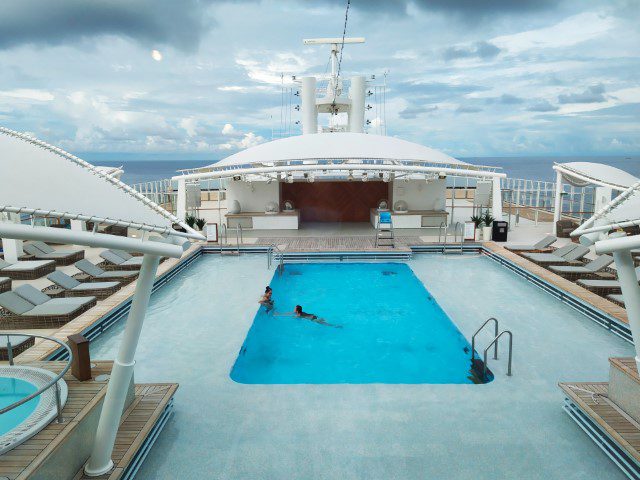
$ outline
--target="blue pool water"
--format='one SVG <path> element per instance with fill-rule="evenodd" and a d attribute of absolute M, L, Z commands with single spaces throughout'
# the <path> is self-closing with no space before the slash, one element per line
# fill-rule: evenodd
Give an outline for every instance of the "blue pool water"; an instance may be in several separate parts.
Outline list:
<path fill-rule="evenodd" d="M 0 408 L 3 408 L 33 393 L 37 390 L 36 386 L 26 381 L 20 379 L 4 377 L 0 377 Z M 30 416 L 38 404 L 39 398 L 35 398 L 22 405 L 1 415 L 0 416 L 0 435 L 5 434 L 17 426 Z"/>
<path fill-rule="evenodd" d="M 470 370 L 470 345 L 409 267 L 403 263 L 323 263 L 287 265 L 283 275 L 275 274 L 270 284 L 273 289 L 276 314 L 268 313 L 265 307 L 259 308 L 232 370 L 231 378 L 237 382 L 255 384 L 328 383 L 474 383 Z M 336 328 L 293 316 L 277 316 L 281 312 L 292 312 L 296 304 L 302 304 L 304 311 L 313 313 Z"/>

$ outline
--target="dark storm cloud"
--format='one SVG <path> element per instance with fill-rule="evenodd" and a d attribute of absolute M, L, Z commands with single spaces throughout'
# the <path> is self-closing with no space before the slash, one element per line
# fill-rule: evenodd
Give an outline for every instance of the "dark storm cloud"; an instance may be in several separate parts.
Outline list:
<path fill-rule="evenodd" d="M 436 105 L 430 105 L 428 106 L 409 106 L 404 109 L 398 113 L 399 117 L 405 119 L 415 119 L 420 115 L 425 113 L 432 112 L 439 109 Z"/>
<path fill-rule="evenodd" d="M 597 103 L 606 101 L 605 96 L 604 98 L 605 89 L 604 85 L 600 84 L 589 87 L 581 93 L 565 94 L 558 95 L 558 102 L 562 104 L 589 103 Z"/>
<path fill-rule="evenodd" d="M 548 112 L 557 111 L 558 107 L 553 105 L 546 100 L 542 100 L 530 105 L 527 109 L 528 111 L 537 112 Z"/>
<path fill-rule="evenodd" d="M 100 35 L 116 35 L 128 37 L 143 43 L 148 43 L 150 47 L 160 44 L 168 44 L 186 51 L 192 51 L 197 48 L 202 34 L 210 26 L 205 11 L 208 2 L 193 0 L 174 1 L 170 0 L 90 0 L 4 0 L 0 8 L 0 49 L 25 44 L 39 44 L 54 45 Z"/>
<path fill-rule="evenodd" d="M 488 59 L 493 58 L 500 53 L 501 49 L 490 43 L 485 41 L 481 41 L 469 46 L 454 46 L 446 49 L 443 54 L 444 59 L 448 61 L 451 60 L 463 58 L 475 58 Z"/>

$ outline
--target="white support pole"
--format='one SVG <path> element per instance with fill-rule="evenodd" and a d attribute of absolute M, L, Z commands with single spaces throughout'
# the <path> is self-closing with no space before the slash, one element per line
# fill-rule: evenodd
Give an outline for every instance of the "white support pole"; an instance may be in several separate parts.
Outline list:
<path fill-rule="evenodd" d="M 355 133 L 363 133 L 364 129 L 365 95 L 366 97 L 366 81 L 364 76 L 353 76 L 351 79 L 350 92 L 351 104 L 348 116 L 349 127 L 349 131 Z"/>
<path fill-rule="evenodd" d="M 555 235 L 556 229 L 556 223 L 560 220 L 561 216 L 562 208 L 562 194 L 563 190 L 562 185 L 562 175 L 560 171 L 557 171 L 556 174 L 555 197 L 554 209 L 553 214 L 554 214 L 553 221 L 553 230 L 551 233 Z"/>
<path fill-rule="evenodd" d="M 113 468 L 113 462 L 111 458 L 121 417 L 123 411 L 130 382 L 132 378 L 135 362 L 135 354 L 149 301 L 160 257 L 152 255 L 144 255 L 140 272 L 122 340 L 113 366 L 96 433 L 91 456 L 85 467 L 85 473 L 89 476 L 99 476 L 105 474 Z"/>
<path fill-rule="evenodd" d="M 18 239 L 6 238 L 2 238 L 3 252 L 4 260 L 10 263 L 14 263 L 18 261 L 20 257 L 24 255 L 23 246 L 23 241 Z M 6 215 L 8 215 L 8 219 L 10 223 L 20 224 L 20 214 L 10 213 Z"/>
<path fill-rule="evenodd" d="M 186 216 L 186 206 L 187 202 L 186 195 L 186 180 L 181 177 L 178 181 L 178 190 L 177 195 L 176 216 L 180 221 L 184 221 Z"/>
<path fill-rule="evenodd" d="M 502 197 L 500 179 L 499 177 L 494 177 L 492 180 L 492 215 L 495 220 L 502 221 Z"/>
<path fill-rule="evenodd" d="M 301 80 L 301 103 L 302 125 L 302 130 L 303 134 L 314 134 L 318 133 L 318 113 L 316 105 L 316 86 L 317 82 L 315 77 L 303 77 Z"/>
<path fill-rule="evenodd" d="M 636 352 L 635 358 L 638 371 L 640 371 L 640 286 L 638 282 L 638 278 L 635 271 L 633 258 L 629 249 L 614 251 L 613 255 L 627 315 Z"/>

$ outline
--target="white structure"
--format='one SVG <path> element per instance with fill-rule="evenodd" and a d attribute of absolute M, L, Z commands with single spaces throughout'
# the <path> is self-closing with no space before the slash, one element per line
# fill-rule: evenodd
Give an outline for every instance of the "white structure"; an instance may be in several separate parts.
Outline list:
<path fill-rule="evenodd" d="M 94 476 L 105 474 L 113 467 L 111 456 L 129 384 L 133 374 L 136 349 L 158 264 L 161 256 L 180 258 L 189 245 L 188 239 L 205 240 L 202 236 L 170 214 L 109 174 L 60 149 L 28 136 L 0 127 L 0 216 L 27 214 L 33 216 L 44 216 L 130 227 L 145 233 L 141 238 L 130 238 L 99 233 L 28 225 L 0 218 L 0 235 L 4 245 L 15 245 L 24 240 L 35 240 L 118 249 L 145 254 L 121 345 L 114 363 L 96 434 L 92 455 L 85 468 L 86 474 Z M 180 225 L 187 233 L 174 230 L 172 225 Z"/>
<path fill-rule="evenodd" d="M 613 230 L 640 225 L 640 181 L 632 185 L 572 233 L 571 236 L 580 236 L 581 243 L 588 245 L 595 244 L 597 254 L 612 253 L 614 258 L 626 310 L 636 350 L 636 364 L 640 372 L 640 287 L 635 271 L 631 250 L 640 249 L 640 235 L 627 236 L 624 232 L 618 231 L 607 234 Z"/>
<path fill-rule="evenodd" d="M 638 181 L 638 178 L 624 171 L 606 164 L 587 162 L 568 162 L 570 163 L 555 164 L 553 168 L 556 172 L 556 189 L 554 209 L 554 220 L 553 227 L 555 230 L 555 224 L 561 217 L 562 203 L 563 183 L 567 183 L 574 186 L 581 187 L 592 185 L 596 185 L 595 198 L 595 206 L 594 211 L 598 211 L 610 202 L 613 192 L 619 192 L 625 190 Z"/>

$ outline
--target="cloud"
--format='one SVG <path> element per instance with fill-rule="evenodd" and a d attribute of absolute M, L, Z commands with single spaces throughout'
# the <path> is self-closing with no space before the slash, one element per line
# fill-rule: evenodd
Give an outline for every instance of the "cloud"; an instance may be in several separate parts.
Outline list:
<path fill-rule="evenodd" d="M 460 105 L 456 110 L 457 113 L 476 113 L 482 111 L 482 108 L 477 107 L 473 106 L 464 106 Z"/>
<path fill-rule="evenodd" d="M 462 46 L 453 46 L 446 49 L 443 54 L 443 58 L 447 61 L 464 58 L 479 58 L 484 60 L 496 57 L 501 51 L 501 49 L 491 43 L 485 41 L 481 41 L 470 45 Z"/>
<path fill-rule="evenodd" d="M 415 119 L 420 115 L 424 113 L 432 112 L 439 109 L 437 105 L 425 105 L 421 106 L 409 106 L 405 108 L 398 113 L 399 117 L 405 119 Z"/>
<path fill-rule="evenodd" d="M 230 135 L 234 133 L 235 131 L 235 129 L 232 124 L 226 123 L 222 129 L 221 131 L 222 135 Z"/>
<path fill-rule="evenodd" d="M 0 18 L 0 48 L 8 48 L 24 44 L 36 44 L 57 45 L 76 41 L 79 39 L 104 35 L 119 35 L 128 37 L 146 45 L 167 44 L 185 51 L 193 51 L 198 47 L 201 37 L 213 22 L 206 14 L 207 1 L 185 0 L 178 2 L 171 0 L 55 0 L 3 0 Z"/>
<path fill-rule="evenodd" d="M 531 105 L 527 109 L 528 111 L 537 112 L 548 112 L 557 111 L 558 107 L 553 105 L 547 100 L 541 100 Z"/>
<path fill-rule="evenodd" d="M 607 101 L 604 95 L 605 91 L 605 88 L 603 84 L 599 84 L 589 87 L 581 93 L 564 94 L 558 95 L 558 102 L 562 104 L 589 103 L 597 103 Z"/>

